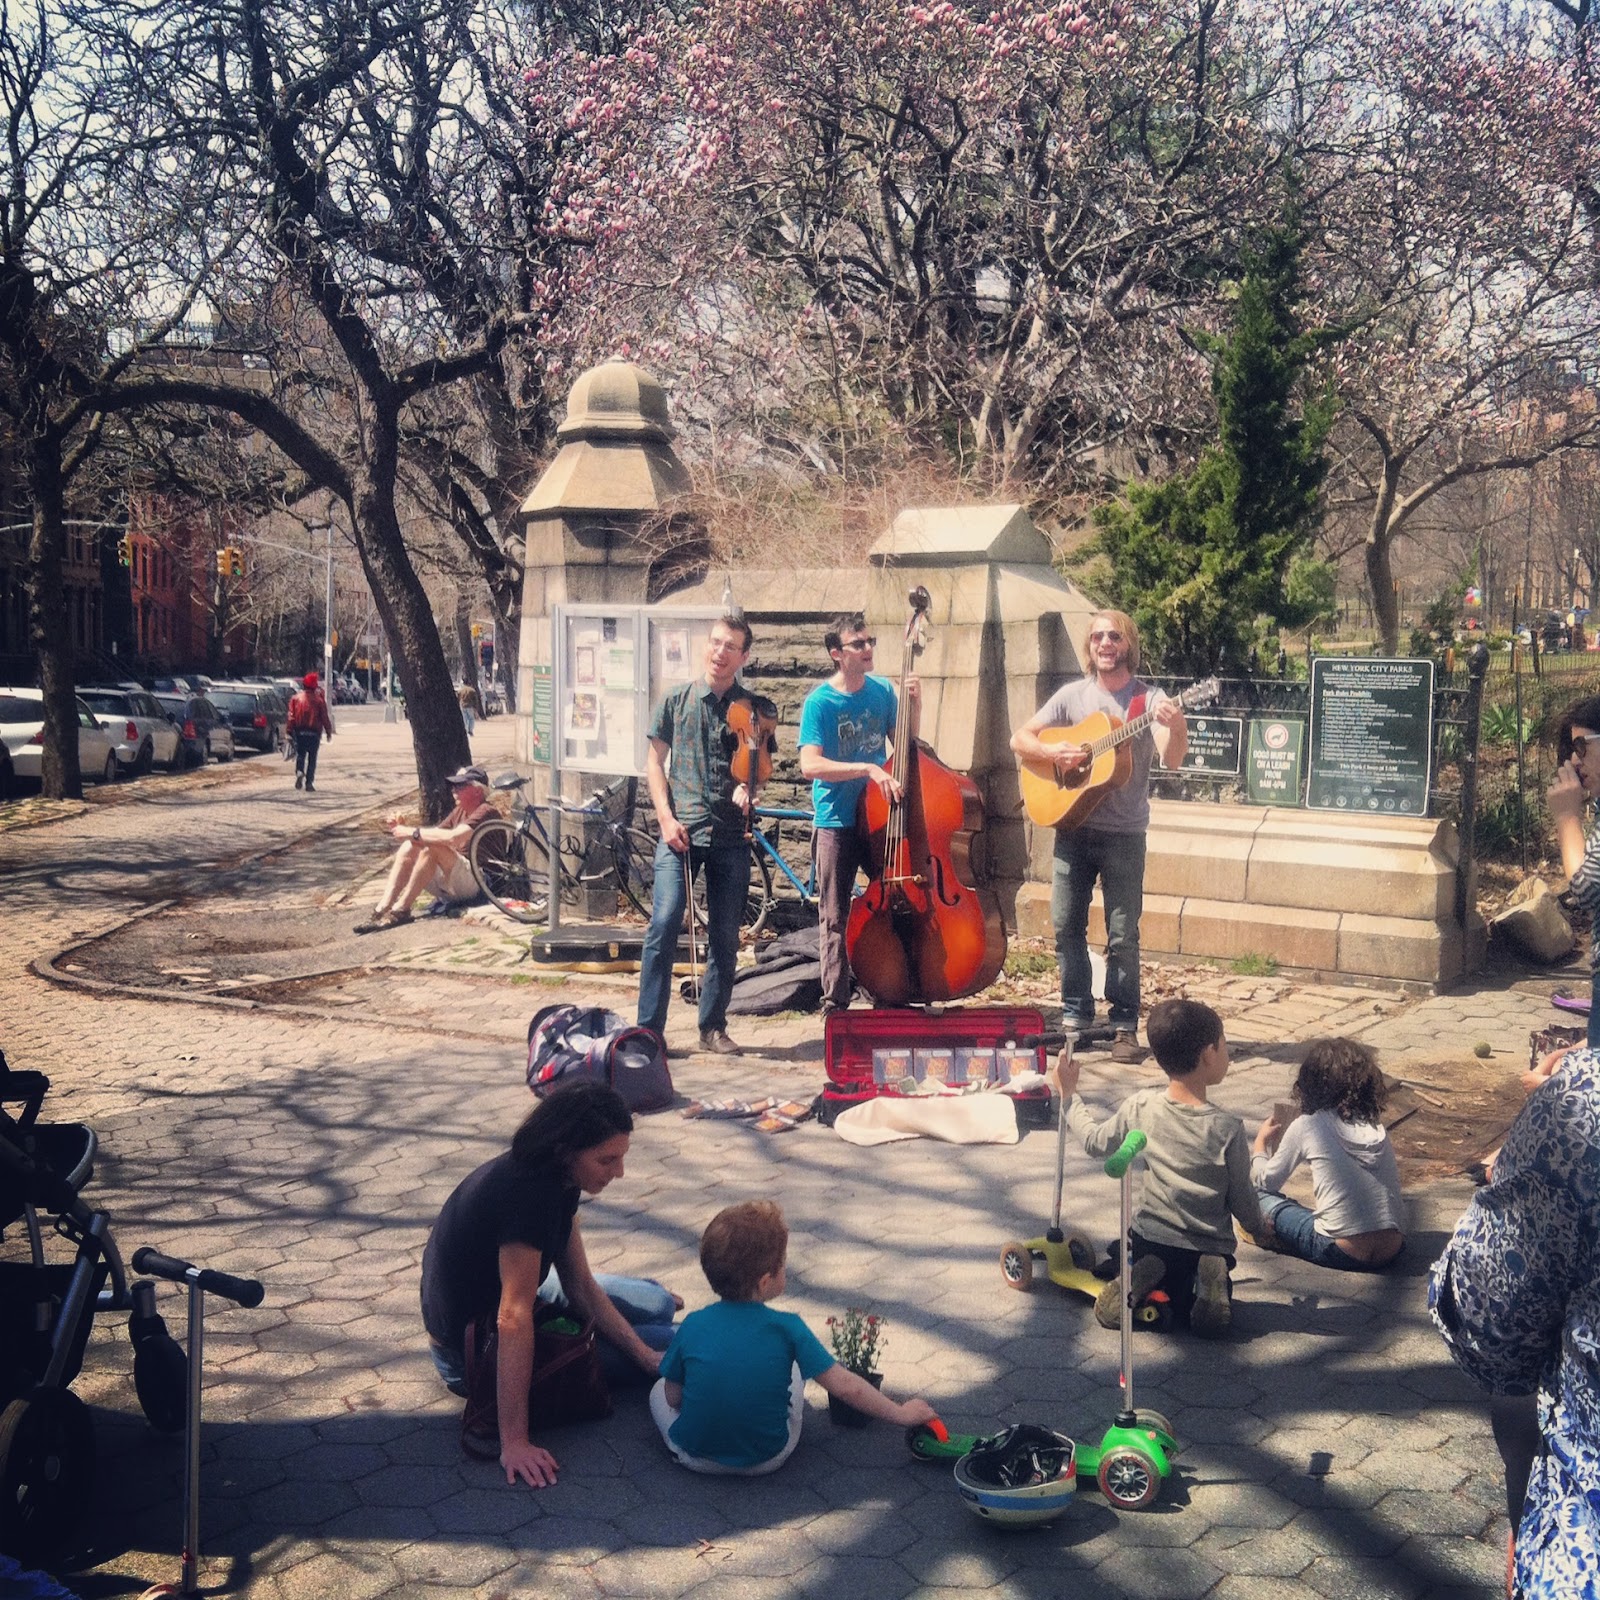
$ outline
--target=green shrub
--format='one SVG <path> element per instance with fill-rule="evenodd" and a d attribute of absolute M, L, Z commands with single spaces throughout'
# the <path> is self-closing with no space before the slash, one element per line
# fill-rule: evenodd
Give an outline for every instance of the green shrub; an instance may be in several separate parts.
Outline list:
<path fill-rule="evenodd" d="M 1234 974 L 1242 976 L 1274 976 L 1278 970 L 1278 961 L 1270 955 L 1254 952 L 1248 952 L 1233 959 L 1230 963 L 1230 969 Z"/>

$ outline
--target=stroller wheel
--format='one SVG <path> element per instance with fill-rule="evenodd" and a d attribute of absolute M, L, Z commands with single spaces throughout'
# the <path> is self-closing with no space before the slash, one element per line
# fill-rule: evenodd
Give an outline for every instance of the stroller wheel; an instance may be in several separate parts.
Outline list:
<path fill-rule="evenodd" d="M 164 1433 L 180 1433 L 185 1426 L 188 1364 L 183 1347 L 162 1327 L 158 1332 L 142 1337 L 134 1348 L 134 1385 L 141 1408 L 152 1427 Z"/>
<path fill-rule="evenodd" d="M 63 1551 L 92 1490 L 94 1478 L 94 1433 L 88 1407 L 67 1389 L 37 1389 L 10 1403 L 0 1415 L 0 1547 L 24 1560 L 49 1556 Z"/>

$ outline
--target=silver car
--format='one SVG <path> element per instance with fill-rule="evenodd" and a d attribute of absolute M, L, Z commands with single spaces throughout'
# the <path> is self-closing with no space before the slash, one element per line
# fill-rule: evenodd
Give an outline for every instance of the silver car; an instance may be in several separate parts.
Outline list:
<path fill-rule="evenodd" d="M 146 775 L 156 764 L 171 772 L 181 763 L 182 738 L 178 729 L 152 695 L 142 690 L 117 690 L 86 687 L 80 697 L 118 738 L 117 755 L 119 763 L 127 772 Z"/>
<path fill-rule="evenodd" d="M 0 788 L 8 788 L 13 778 L 40 778 L 43 743 L 44 704 L 41 690 L 22 687 L 0 687 L 0 738 L 6 751 L 6 768 L 0 771 Z M 118 775 L 115 737 L 101 725 L 91 708 L 81 698 L 77 700 L 80 774 L 87 780 L 114 783 Z"/>

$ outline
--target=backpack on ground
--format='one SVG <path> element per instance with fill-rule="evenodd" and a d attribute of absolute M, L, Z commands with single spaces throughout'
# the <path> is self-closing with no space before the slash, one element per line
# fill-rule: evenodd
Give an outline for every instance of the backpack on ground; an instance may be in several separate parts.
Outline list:
<path fill-rule="evenodd" d="M 727 1009 L 729 1015 L 748 1016 L 775 1015 L 784 1011 L 815 1012 L 820 1006 L 822 995 L 819 929 L 813 924 L 791 932 L 757 949 L 755 965 L 740 970 L 734 977 Z"/>
<path fill-rule="evenodd" d="M 526 1079 L 533 1094 L 542 1098 L 561 1083 L 577 1077 L 593 1078 L 617 1090 L 630 1112 L 658 1110 L 672 1103 L 675 1095 L 662 1039 L 651 1029 L 627 1025 L 622 1017 L 604 1007 L 561 1004 L 544 1007 L 529 1022 Z"/>

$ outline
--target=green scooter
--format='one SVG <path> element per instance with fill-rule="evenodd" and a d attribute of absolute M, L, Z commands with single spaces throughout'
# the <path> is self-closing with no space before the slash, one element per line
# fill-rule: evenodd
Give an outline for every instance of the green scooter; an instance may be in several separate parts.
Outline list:
<path fill-rule="evenodd" d="M 1132 1165 L 1148 1141 L 1143 1133 L 1134 1129 L 1104 1163 L 1107 1174 L 1120 1180 L 1122 1249 L 1121 1255 L 1121 1407 L 1097 1445 L 1076 1445 L 1073 1458 L 1077 1477 L 1094 1479 L 1107 1501 L 1122 1511 L 1142 1510 L 1154 1502 L 1179 1450 L 1169 1421 L 1160 1411 L 1136 1408 L 1133 1389 L 1131 1252 L 1129 1246 L 1132 1215 Z M 959 1461 L 985 1440 L 979 1435 L 951 1435 L 939 1418 L 908 1430 L 907 1445 L 918 1459 Z M 1059 1241 L 1060 1163 L 1058 1158 L 1055 1222 L 1051 1231 Z M 1088 1274 L 1097 1295 L 1105 1283 Z"/>

